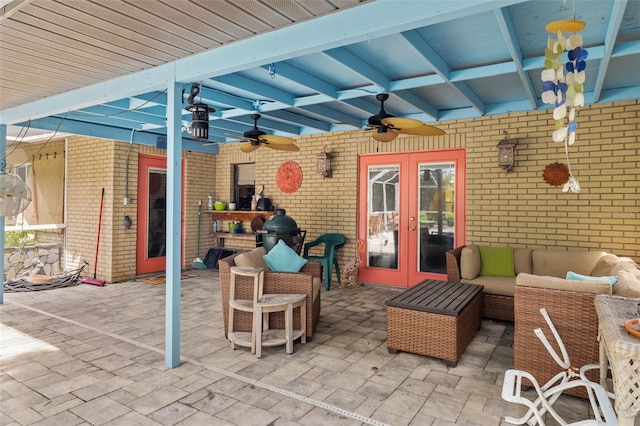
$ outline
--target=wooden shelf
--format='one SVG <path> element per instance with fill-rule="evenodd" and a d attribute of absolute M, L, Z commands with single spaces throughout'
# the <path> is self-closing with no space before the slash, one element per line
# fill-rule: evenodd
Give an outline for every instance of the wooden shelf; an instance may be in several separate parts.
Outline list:
<path fill-rule="evenodd" d="M 211 214 L 212 219 L 220 220 L 235 221 L 235 220 L 242 221 L 249 221 L 255 217 L 261 217 L 266 220 L 267 219 L 276 213 L 273 211 L 230 211 L 226 210 L 222 211 L 212 210 L 207 210 L 203 212 Z"/>
<path fill-rule="evenodd" d="M 215 238 L 220 239 L 229 239 L 244 240 L 248 240 L 255 241 L 255 237 L 256 238 L 254 233 L 238 233 L 220 232 L 216 232 L 218 233 L 214 233 L 210 234 Z"/>

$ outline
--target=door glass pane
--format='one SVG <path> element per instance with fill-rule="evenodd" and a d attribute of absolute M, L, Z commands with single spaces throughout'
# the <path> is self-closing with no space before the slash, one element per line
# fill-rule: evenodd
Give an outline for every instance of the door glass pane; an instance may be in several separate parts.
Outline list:
<path fill-rule="evenodd" d="M 149 169 L 148 178 L 148 186 L 149 190 L 148 199 L 148 218 L 147 222 L 148 226 L 147 258 L 165 257 L 166 233 L 166 207 L 165 203 L 166 185 L 166 170 L 160 169 Z"/>
<path fill-rule="evenodd" d="M 454 248 L 454 208 L 455 170 L 454 163 L 428 164 L 419 164 L 418 173 L 419 191 L 417 195 L 419 210 L 419 235 L 418 242 L 419 272 L 446 273 L 445 252 Z"/>
<path fill-rule="evenodd" d="M 394 269 L 398 269 L 398 237 L 399 189 L 399 166 L 395 165 L 388 166 L 373 166 L 368 168 L 368 215 L 368 230 L 367 259 L 368 266 Z"/>

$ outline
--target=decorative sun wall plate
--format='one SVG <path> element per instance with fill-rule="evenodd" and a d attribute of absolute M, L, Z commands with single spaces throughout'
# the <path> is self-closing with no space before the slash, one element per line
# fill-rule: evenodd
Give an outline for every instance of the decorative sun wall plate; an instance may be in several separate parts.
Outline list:
<path fill-rule="evenodd" d="M 302 183 L 302 171 L 299 165 L 293 161 L 284 161 L 279 167 L 276 173 L 276 183 L 279 189 L 286 194 L 290 194 L 296 192 L 300 187 Z"/>
<path fill-rule="evenodd" d="M 567 166 L 561 163 L 556 162 L 546 166 L 543 172 L 543 179 L 549 184 L 553 186 L 560 186 L 564 184 L 569 180 L 570 174 Z"/>

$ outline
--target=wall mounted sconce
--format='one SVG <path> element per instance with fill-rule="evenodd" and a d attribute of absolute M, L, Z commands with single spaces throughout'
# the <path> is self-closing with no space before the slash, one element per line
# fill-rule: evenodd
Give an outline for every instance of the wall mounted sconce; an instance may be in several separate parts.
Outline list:
<path fill-rule="evenodd" d="M 193 139 L 201 141 L 208 141 L 209 121 L 209 113 L 215 112 L 215 109 L 203 103 L 193 103 L 195 97 L 200 93 L 200 89 L 196 84 L 192 84 L 190 91 L 190 95 L 188 99 L 189 104 L 185 109 L 193 114 L 192 115 L 191 132 Z"/>
<path fill-rule="evenodd" d="M 509 141 L 509 136 L 507 131 L 503 131 L 505 138 L 497 144 L 498 154 L 498 165 L 503 169 L 505 173 L 509 173 L 513 171 L 514 163 L 514 154 L 515 142 Z"/>
<path fill-rule="evenodd" d="M 317 155 L 317 172 L 324 177 L 331 177 L 332 171 L 331 167 L 331 163 L 332 155 L 326 152 L 323 147 L 323 151 Z"/>

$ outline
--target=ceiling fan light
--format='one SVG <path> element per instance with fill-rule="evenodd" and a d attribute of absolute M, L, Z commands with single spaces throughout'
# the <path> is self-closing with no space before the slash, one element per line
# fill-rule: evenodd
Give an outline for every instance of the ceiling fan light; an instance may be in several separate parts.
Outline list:
<path fill-rule="evenodd" d="M 254 127 L 254 128 L 244 132 L 243 137 L 247 139 L 256 140 L 260 139 L 261 136 L 266 135 L 266 132 L 260 130 L 256 127 Z"/>
<path fill-rule="evenodd" d="M 372 137 L 376 140 L 382 142 L 389 142 L 394 140 L 399 134 L 398 132 L 391 130 L 390 130 L 385 127 L 383 127 L 372 133 Z"/>
<path fill-rule="evenodd" d="M 245 142 L 241 144 L 240 149 L 241 151 L 245 153 L 249 153 L 258 149 L 259 147 L 260 149 L 260 145 L 258 142 L 255 146 L 252 142 Z"/>
<path fill-rule="evenodd" d="M 393 115 L 387 113 L 382 109 L 380 112 L 368 118 L 368 124 L 371 126 L 383 126 L 382 120 L 394 117 Z"/>

